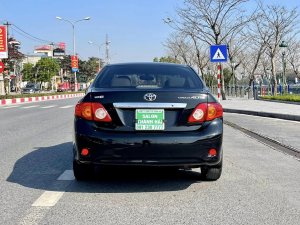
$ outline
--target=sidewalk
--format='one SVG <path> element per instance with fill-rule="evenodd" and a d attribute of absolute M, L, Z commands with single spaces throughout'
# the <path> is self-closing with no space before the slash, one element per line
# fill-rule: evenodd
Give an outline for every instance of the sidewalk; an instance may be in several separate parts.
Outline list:
<path fill-rule="evenodd" d="M 242 98 L 230 98 L 230 97 L 226 100 L 221 100 L 220 104 L 221 103 L 225 112 L 245 114 L 258 116 L 276 118 L 283 119 L 287 120 L 300 121 L 300 105 L 283 103 L 263 101 L 261 100 L 257 100 Z"/>

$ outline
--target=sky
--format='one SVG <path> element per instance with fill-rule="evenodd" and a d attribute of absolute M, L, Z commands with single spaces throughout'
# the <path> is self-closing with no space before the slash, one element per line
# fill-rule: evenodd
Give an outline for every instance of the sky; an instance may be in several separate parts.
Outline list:
<path fill-rule="evenodd" d="M 79 55 L 79 57 L 85 60 L 92 56 L 99 57 L 98 47 L 87 43 L 91 41 L 99 45 L 104 44 L 107 33 L 110 43 L 110 57 L 112 63 L 125 62 L 131 62 L 152 61 L 154 57 L 160 57 L 167 54 L 163 44 L 173 30 L 168 25 L 163 22 L 163 19 L 169 17 L 173 18 L 176 14 L 176 8 L 182 5 L 183 0 L 84 0 L 80 1 L 76 0 L 18 0 L 12 1 L 0 0 L 0 23 L 8 21 L 27 33 L 37 38 L 56 43 L 61 42 L 65 42 L 67 47 L 67 53 L 71 54 L 73 50 L 72 41 L 72 29 L 71 24 L 56 19 L 56 15 L 71 21 L 79 20 L 88 16 L 92 18 L 88 21 L 83 21 L 76 23 L 75 27 L 76 33 L 76 51 Z M 21 42 L 21 52 L 25 54 L 32 54 L 35 46 L 42 45 L 48 43 L 30 39 L 25 35 L 13 26 L 9 31 L 17 40 Z M 300 7 L 300 0 L 263 0 L 267 3 L 271 2 L 289 7 Z M 101 58 L 105 58 L 105 49 L 103 45 L 100 54 Z M 248 7 L 254 7 L 256 0 L 250 0 Z"/>

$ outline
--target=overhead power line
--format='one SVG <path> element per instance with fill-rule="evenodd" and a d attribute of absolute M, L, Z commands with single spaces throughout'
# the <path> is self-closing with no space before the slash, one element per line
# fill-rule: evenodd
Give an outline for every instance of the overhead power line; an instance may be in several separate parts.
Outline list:
<path fill-rule="evenodd" d="M 15 29 L 13 30 L 15 31 L 22 35 L 21 33 L 20 33 L 21 31 L 24 35 L 23 36 L 27 37 L 28 38 L 33 39 L 40 42 L 47 43 L 53 43 L 53 41 L 51 41 L 39 38 L 25 31 L 19 27 L 14 24 L 11 24 L 11 27 L 12 25 Z"/>

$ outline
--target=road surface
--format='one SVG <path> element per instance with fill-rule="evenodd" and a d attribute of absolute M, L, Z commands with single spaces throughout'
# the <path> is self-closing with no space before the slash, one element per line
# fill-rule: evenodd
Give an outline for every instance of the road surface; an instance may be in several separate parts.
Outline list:
<path fill-rule="evenodd" d="M 221 178 L 215 182 L 205 182 L 197 180 L 199 175 L 198 170 L 186 171 L 144 170 L 136 169 L 114 170 L 110 169 L 97 173 L 93 180 L 84 182 L 75 182 L 72 172 L 72 125 L 74 106 L 79 99 L 69 99 L 32 103 L 13 106 L 0 107 L 0 151 L 1 155 L 0 172 L 0 224 L 10 225 L 23 224 L 145 224 L 235 224 L 298 224 L 300 220 L 300 163 L 297 159 L 273 149 L 228 126 L 225 126 L 224 137 L 224 170 Z M 268 119 L 268 123 L 273 124 L 268 132 L 270 136 L 282 137 L 293 145 L 298 146 L 283 127 L 286 123 Z M 242 121 L 246 123 L 245 119 L 233 114 L 225 114 L 225 119 L 237 122 Z M 265 122 L 255 118 L 249 126 L 258 126 Z M 300 125 L 291 123 L 287 126 L 296 129 Z"/>

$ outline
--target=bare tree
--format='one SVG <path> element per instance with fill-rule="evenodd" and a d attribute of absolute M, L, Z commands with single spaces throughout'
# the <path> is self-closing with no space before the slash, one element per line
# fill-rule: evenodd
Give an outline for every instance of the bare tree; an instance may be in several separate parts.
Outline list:
<path fill-rule="evenodd" d="M 195 63 L 201 75 L 203 80 L 206 82 L 206 80 L 204 74 L 205 74 L 204 70 L 207 66 L 209 62 L 209 56 L 208 58 L 209 53 L 208 52 L 208 48 L 199 42 L 194 33 L 190 32 L 189 35 L 194 46 L 196 58 L 195 57 L 196 61 Z"/>
<path fill-rule="evenodd" d="M 236 34 L 233 35 L 233 34 L 228 37 L 225 43 L 227 44 L 228 48 L 228 52 L 229 66 L 231 69 L 230 81 L 231 79 L 235 88 L 235 94 L 237 97 L 237 80 L 236 73 L 235 71 L 239 68 L 243 61 L 245 57 L 243 53 L 246 52 L 249 45 L 249 41 L 250 37 L 243 32 L 244 27 L 239 29 L 241 30 Z"/>
<path fill-rule="evenodd" d="M 295 75 L 300 79 L 300 45 L 300 41 L 298 40 L 293 40 L 295 41 L 290 41 L 289 44 L 288 51 L 287 60 L 290 64 L 292 68 Z"/>
<path fill-rule="evenodd" d="M 241 8 L 242 4 L 249 0 L 186 0 L 183 7 L 177 10 L 180 20 L 176 21 L 174 28 L 180 30 L 187 33 L 192 32 L 196 38 L 208 45 L 219 44 L 226 42 L 230 36 L 233 36 L 242 29 L 249 20 L 244 14 Z M 222 98 L 226 100 L 224 82 L 224 78 L 222 75 Z"/>
<path fill-rule="evenodd" d="M 276 65 L 276 57 L 279 51 L 279 45 L 282 40 L 295 36 L 297 33 L 297 29 L 295 29 L 297 24 L 299 15 L 296 8 L 289 10 L 284 7 L 280 6 L 270 5 L 264 6 L 260 1 L 259 6 L 259 22 L 257 23 L 258 33 L 260 35 L 260 39 L 264 40 L 266 47 L 266 51 L 270 58 L 271 64 L 272 82 L 274 86 L 274 95 L 278 94 L 277 93 L 277 88 Z"/>
<path fill-rule="evenodd" d="M 255 75 L 261 64 L 263 70 L 265 71 L 267 68 L 266 64 L 266 60 L 262 60 L 262 56 L 266 59 L 265 51 L 266 52 L 267 45 L 270 41 L 272 36 L 264 26 L 261 22 L 262 17 L 261 12 L 258 12 L 253 15 L 252 20 L 246 27 L 244 34 L 247 38 L 247 47 L 244 52 L 246 53 L 242 59 L 244 63 L 244 67 L 247 68 L 248 73 L 249 77 L 249 91 L 251 86 L 251 85 L 255 78 Z M 249 98 L 249 93 L 248 96 Z"/>
<path fill-rule="evenodd" d="M 182 33 L 177 32 L 173 32 L 163 45 L 168 49 L 168 50 L 174 57 L 177 60 L 182 63 L 192 66 L 193 62 L 193 55 L 192 57 L 193 46 L 189 42 L 186 35 Z"/>

